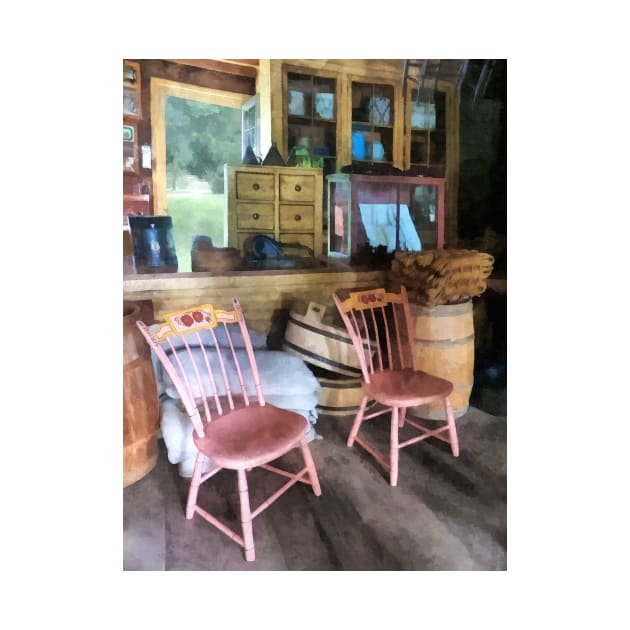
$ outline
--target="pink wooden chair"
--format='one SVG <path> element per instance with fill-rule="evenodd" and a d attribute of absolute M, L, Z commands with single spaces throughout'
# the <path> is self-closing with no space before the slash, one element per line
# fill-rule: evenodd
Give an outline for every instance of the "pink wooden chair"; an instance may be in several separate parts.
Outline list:
<path fill-rule="evenodd" d="M 298 481 L 312 485 L 315 496 L 320 496 L 321 490 L 313 459 L 305 438 L 307 423 L 303 416 L 266 403 L 252 346 L 239 301 L 233 299 L 234 311 L 216 310 L 209 304 L 167 314 L 165 322 L 150 330 L 143 322 L 136 323 L 170 378 L 193 424 L 193 440 L 198 450 L 187 501 L 186 518 L 191 519 L 197 513 L 244 548 L 245 559 L 252 562 L 255 558 L 252 520 Z M 237 471 L 242 533 L 234 531 L 198 505 L 197 500 L 200 486 L 223 468 Z M 289 479 L 280 488 L 253 511 L 250 506 L 246 471 L 258 466 Z M 292 473 L 269 464 L 298 446 L 301 450 L 305 465 L 298 473 Z"/>
<path fill-rule="evenodd" d="M 343 301 L 334 293 L 333 299 L 350 335 L 361 366 L 363 397 L 347 440 L 347 446 L 352 447 L 355 441 L 371 454 L 390 474 L 390 486 L 397 486 L 399 449 L 430 437 L 435 437 L 450 444 L 453 455 L 458 457 L 459 447 L 453 412 L 449 398 L 454 386 L 451 382 L 424 372 L 414 365 L 413 348 L 413 329 L 406 289 L 402 285 L 400 294 L 391 293 L 382 288 L 353 292 Z M 390 412 L 391 418 L 389 457 L 378 452 L 377 448 L 358 435 L 362 422 Z M 437 428 L 430 428 L 407 416 L 407 408 L 443 400 L 446 424 Z M 415 436 L 400 443 L 399 431 L 406 423 L 416 429 Z M 374 400 L 380 403 L 376 412 L 365 415 L 368 400 Z"/>

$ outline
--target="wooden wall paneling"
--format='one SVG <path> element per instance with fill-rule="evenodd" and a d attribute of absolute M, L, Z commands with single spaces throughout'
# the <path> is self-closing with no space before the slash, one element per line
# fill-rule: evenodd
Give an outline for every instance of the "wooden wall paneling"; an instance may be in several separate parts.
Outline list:
<path fill-rule="evenodd" d="M 287 314 L 296 300 L 308 302 L 312 300 L 331 305 L 331 292 L 344 288 L 348 289 L 360 286 L 384 286 L 387 278 L 387 271 L 300 272 L 291 273 L 280 272 L 235 272 L 221 276 L 212 276 L 208 274 L 179 274 L 175 277 L 161 274 L 144 278 L 140 275 L 126 276 L 123 282 L 123 299 L 152 299 L 156 318 L 161 319 L 168 312 L 203 303 L 211 303 L 217 306 L 224 305 L 228 308 L 232 297 L 239 297 L 249 325 L 265 334 L 269 334 Z"/>
<path fill-rule="evenodd" d="M 459 110 L 460 100 L 459 95 L 455 87 L 447 84 L 442 88 L 446 93 L 446 123 L 448 132 L 446 138 L 446 179 L 445 202 L 445 248 L 456 248 L 458 240 L 457 234 L 458 224 L 458 200 L 460 157 L 460 131 Z"/>
<path fill-rule="evenodd" d="M 345 73 L 340 73 L 338 83 L 339 97 L 337 107 L 337 172 L 340 167 L 351 163 L 351 144 L 350 140 L 351 130 L 351 118 L 352 114 L 350 86 Z"/>
<path fill-rule="evenodd" d="M 379 80 L 396 81 L 402 81 L 403 65 L 403 60 L 399 60 L 391 59 L 387 60 L 373 59 L 293 59 L 291 60 L 278 60 L 281 61 L 289 61 L 295 65 L 313 69 L 314 70 L 325 70 L 335 72 L 342 74 L 352 74 L 375 81 Z"/>
<path fill-rule="evenodd" d="M 255 77 L 242 76 L 174 63 L 166 60 L 156 59 L 152 60 L 142 60 L 143 76 L 148 79 L 154 77 L 214 89 L 251 95 L 255 95 Z"/>
<path fill-rule="evenodd" d="M 285 100 L 285 93 L 283 90 L 283 78 L 282 65 L 276 60 L 271 60 L 270 69 L 270 83 L 271 97 L 270 101 L 271 121 L 271 136 L 267 148 L 262 147 L 263 159 L 272 142 L 276 142 L 286 162 L 288 156 L 286 147 L 287 143 L 283 129 L 284 125 L 283 104 Z"/>
<path fill-rule="evenodd" d="M 237 75 L 251 78 L 255 78 L 258 70 L 258 60 L 240 60 L 206 59 L 172 59 L 170 60 L 164 60 L 183 65 L 226 74 Z"/>

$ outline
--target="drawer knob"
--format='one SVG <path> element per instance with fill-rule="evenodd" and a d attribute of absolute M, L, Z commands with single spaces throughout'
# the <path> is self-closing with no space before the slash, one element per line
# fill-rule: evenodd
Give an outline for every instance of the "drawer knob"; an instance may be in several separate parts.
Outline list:
<path fill-rule="evenodd" d="M 295 185 L 295 190 L 296 192 L 300 192 L 301 190 L 301 186 L 298 184 Z"/>
<path fill-rule="evenodd" d="M 301 216 L 300 214 L 295 214 L 294 218 L 296 222 L 297 221 L 300 221 L 302 217 Z"/>
<path fill-rule="evenodd" d="M 255 212 L 252 214 L 252 218 L 255 220 L 258 220 L 260 217 L 259 213 Z"/>
<path fill-rule="evenodd" d="M 260 187 L 258 183 L 254 183 L 252 186 L 253 189 L 257 191 L 258 189 L 259 191 Z"/>

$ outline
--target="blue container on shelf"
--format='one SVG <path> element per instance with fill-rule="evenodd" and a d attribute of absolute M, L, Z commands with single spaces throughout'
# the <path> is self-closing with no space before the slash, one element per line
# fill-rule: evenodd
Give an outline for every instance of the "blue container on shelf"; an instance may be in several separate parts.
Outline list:
<path fill-rule="evenodd" d="M 133 246 L 133 256 L 136 273 L 146 273 L 177 272 L 178 264 L 174 242 L 172 220 L 171 216 L 129 216 L 128 220 Z"/>
<path fill-rule="evenodd" d="M 352 158 L 361 160 L 365 159 L 366 153 L 365 136 L 360 132 L 353 132 L 351 138 Z"/>

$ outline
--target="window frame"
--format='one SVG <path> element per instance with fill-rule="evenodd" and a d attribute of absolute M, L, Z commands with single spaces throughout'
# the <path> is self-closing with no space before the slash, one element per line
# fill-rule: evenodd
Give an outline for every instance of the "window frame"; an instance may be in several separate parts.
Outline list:
<path fill-rule="evenodd" d="M 165 109 L 165 97 L 170 96 L 200 101 L 210 104 L 231 107 L 240 109 L 250 99 L 251 95 L 204 87 L 155 77 L 151 77 L 150 86 L 151 131 L 152 145 L 152 184 L 154 205 L 153 209 L 154 215 L 167 215 L 166 148 Z"/>

